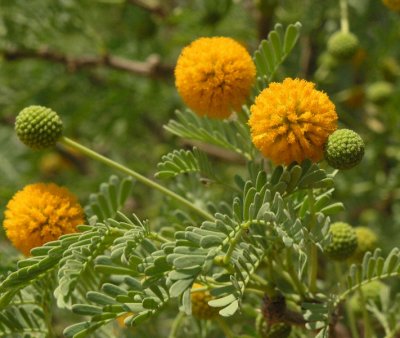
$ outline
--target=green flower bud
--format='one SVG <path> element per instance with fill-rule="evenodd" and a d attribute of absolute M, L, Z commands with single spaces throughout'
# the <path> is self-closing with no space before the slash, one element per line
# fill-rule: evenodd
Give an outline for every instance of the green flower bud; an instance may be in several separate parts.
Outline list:
<path fill-rule="evenodd" d="M 368 100 L 374 103 L 378 104 L 382 104 L 389 100 L 391 96 L 392 96 L 394 92 L 394 88 L 392 84 L 388 82 L 384 81 L 381 81 L 370 84 L 367 88 L 366 91 L 366 96 Z"/>
<path fill-rule="evenodd" d="M 328 52 L 324 52 L 319 56 L 318 61 L 317 60 L 319 66 L 325 67 L 328 69 L 333 69 L 337 67 L 339 63 L 337 59 L 332 54 Z"/>
<path fill-rule="evenodd" d="M 357 248 L 351 258 L 353 262 L 361 263 L 362 260 L 366 252 L 370 251 L 373 252 L 377 248 L 378 242 L 378 238 L 376 234 L 369 228 L 360 226 L 355 228 L 358 244 Z"/>
<path fill-rule="evenodd" d="M 15 127 L 17 135 L 22 142 L 29 147 L 36 150 L 48 148 L 54 146 L 62 134 L 63 128 L 62 120 L 60 118 L 57 113 L 48 108 L 41 106 L 29 106 L 21 111 L 16 118 Z"/>
<path fill-rule="evenodd" d="M 341 222 L 337 222 L 330 225 L 331 242 L 325 247 L 325 253 L 332 259 L 340 261 L 349 258 L 353 254 L 357 247 L 357 238 L 355 230 L 348 224 Z"/>
<path fill-rule="evenodd" d="M 338 59 L 343 60 L 350 59 L 356 52 L 358 48 L 359 44 L 358 38 L 354 34 L 350 33 L 340 32 L 336 32 L 330 37 L 328 41 L 327 48 L 328 52 Z"/>
<path fill-rule="evenodd" d="M 360 163 L 363 157 L 365 148 L 364 143 L 361 137 L 355 132 L 351 130 L 347 129 L 341 129 L 337 130 L 329 136 L 328 140 L 325 146 L 324 153 L 325 159 L 330 166 L 337 169 L 349 169 L 355 166 Z"/>
<path fill-rule="evenodd" d="M 268 338 L 286 338 L 290 336 L 291 330 L 291 326 L 284 323 L 280 323 L 272 325 L 265 337 Z"/>

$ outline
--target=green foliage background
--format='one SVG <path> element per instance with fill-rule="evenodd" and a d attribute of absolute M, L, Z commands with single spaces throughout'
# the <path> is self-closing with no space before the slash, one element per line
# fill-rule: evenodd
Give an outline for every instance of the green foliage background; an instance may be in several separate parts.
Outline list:
<path fill-rule="evenodd" d="M 135 1 L 123 0 L 0 0 L 0 214 L 13 194 L 27 184 L 39 181 L 52 181 L 69 187 L 85 204 L 101 182 L 107 181 L 112 171 L 63 148 L 42 152 L 33 152 L 18 141 L 13 132 L 13 120 L 20 109 L 32 104 L 48 106 L 60 114 L 64 122 L 66 135 L 142 173 L 152 176 L 156 171 L 156 163 L 177 144 L 177 139 L 162 129 L 177 108 L 184 108 L 174 86 L 173 68 L 181 49 L 196 38 L 203 36 L 227 36 L 240 40 L 252 53 L 277 22 L 287 25 L 299 21 L 303 24 L 301 39 L 296 48 L 275 76 L 276 81 L 288 76 L 305 78 L 316 82 L 318 88 L 327 92 L 336 105 L 341 125 L 359 132 L 366 142 L 366 157 L 357 168 L 337 174 L 335 199 L 342 201 L 347 209 L 336 217 L 355 225 L 369 226 L 379 234 L 382 248 L 387 252 L 399 242 L 400 219 L 400 79 L 400 15 L 390 11 L 378 0 L 349 0 L 350 28 L 360 41 L 360 50 L 350 62 L 341 63 L 331 59 L 326 53 L 326 41 L 339 27 L 340 17 L 338 1 L 290 0 L 236 0 L 232 1 L 192 0 Z M 126 209 L 144 218 L 157 217 L 162 209 L 162 198 L 139 185 L 135 185 Z M 158 59 L 162 67 L 147 75 L 112 68 L 106 61 L 109 55 L 147 64 Z M 377 81 L 387 81 L 393 85 L 394 91 L 383 103 L 372 102 L 366 93 L 369 86 Z M 2 234 L 0 258 L 2 272 L 12 268 L 18 256 Z M 243 170 L 236 161 L 228 162 L 219 154 L 212 159 L 221 170 L 220 176 Z M 89 56 L 101 61 L 95 66 L 77 66 L 77 61 Z M 43 55 L 43 51 L 65 57 L 61 63 Z"/>

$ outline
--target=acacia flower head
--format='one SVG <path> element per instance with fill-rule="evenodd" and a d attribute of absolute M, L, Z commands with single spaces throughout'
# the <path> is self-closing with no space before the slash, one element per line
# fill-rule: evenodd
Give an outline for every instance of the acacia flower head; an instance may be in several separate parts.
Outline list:
<path fill-rule="evenodd" d="M 394 11 L 396 11 L 400 12 L 400 0 L 382 0 L 385 6 Z"/>
<path fill-rule="evenodd" d="M 220 309 L 212 307 L 207 303 L 213 298 L 209 291 L 205 290 L 197 291 L 191 293 L 192 313 L 193 316 L 199 319 L 203 319 L 203 320 L 215 318 L 218 314 L 219 310 Z M 203 288 L 204 286 L 198 283 L 193 283 L 192 291 L 196 289 Z"/>
<path fill-rule="evenodd" d="M 258 95 L 254 103 L 251 107 L 251 115 L 249 121 L 253 144 L 262 152 L 264 156 L 271 159 L 277 164 L 289 164 L 294 161 L 301 162 L 307 158 L 315 162 L 322 158 L 324 145 L 328 137 L 337 127 L 337 115 L 334 105 L 326 94 L 315 89 L 313 83 L 298 79 L 287 78 L 281 83 L 272 83 Z"/>
<path fill-rule="evenodd" d="M 74 195 L 65 188 L 52 183 L 48 184 L 42 183 L 27 185 L 24 189 L 18 191 L 8 203 L 6 207 L 4 225 L 7 237 L 10 239 L 14 246 L 24 254 L 29 255 L 31 249 L 35 247 L 40 246 L 47 242 L 58 239 L 61 235 L 76 232 L 76 226 L 84 222 L 83 210 Z"/>
<path fill-rule="evenodd" d="M 256 70 L 254 63 L 251 57 L 244 47 L 233 39 L 225 37 L 213 37 L 209 38 L 199 38 L 183 49 L 178 59 L 175 71 L 175 82 L 177 89 L 187 106 L 200 115 L 204 115 L 214 118 L 225 118 L 230 116 L 232 110 L 239 110 L 249 94 L 250 90 L 255 78 Z"/>

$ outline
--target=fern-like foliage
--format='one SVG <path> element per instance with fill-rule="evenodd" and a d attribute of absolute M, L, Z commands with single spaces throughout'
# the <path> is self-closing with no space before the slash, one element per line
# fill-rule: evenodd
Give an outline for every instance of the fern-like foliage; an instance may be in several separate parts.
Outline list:
<path fill-rule="evenodd" d="M 323 169 L 319 168 L 317 164 L 313 163 L 309 160 L 305 160 L 301 164 L 293 163 L 287 167 L 279 165 L 270 174 L 266 176 L 266 181 L 268 181 L 268 188 L 273 192 L 279 192 L 284 197 L 297 192 L 309 189 L 324 189 L 332 187 L 334 182 L 333 179 L 334 174 L 329 174 Z M 257 181 L 259 172 L 264 170 L 264 163 L 262 162 L 258 163 L 251 161 L 247 164 L 248 174 L 248 179 L 255 185 Z M 240 189 L 244 188 L 246 181 L 241 176 L 236 175 L 234 179 Z M 304 208 L 308 207 L 307 203 Z"/>
<path fill-rule="evenodd" d="M 262 40 L 258 49 L 254 53 L 254 59 L 257 70 L 257 88 L 259 92 L 263 90 L 272 79 L 279 66 L 281 65 L 290 53 L 295 45 L 299 37 L 301 28 L 301 24 L 298 22 L 291 24 L 284 30 L 281 24 L 276 24 L 273 30 L 269 33 L 267 40 Z"/>
<path fill-rule="evenodd" d="M 98 192 L 89 196 L 89 203 L 85 208 L 85 212 L 89 217 L 96 216 L 99 220 L 103 220 L 115 217 L 116 213 L 121 210 L 133 187 L 133 179 L 130 177 L 126 177 L 121 180 L 116 176 L 112 175 L 107 183 L 103 183 L 101 184 Z"/>
<path fill-rule="evenodd" d="M 62 236 L 59 240 L 46 243 L 45 245 L 35 248 L 31 250 L 31 257 L 18 261 L 18 269 L 14 272 L 10 273 L 0 285 L 0 293 L 2 294 L 0 300 L 0 306 L 3 307 L 8 305 L 12 299 L 12 296 L 18 292 L 18 291 L 31 283 L 46 279 L 50 273 L 56 269 L 64 251 L 73 243 L 77 241 L 80 235 L 79 233 Z M 82 228 L 82 225 L 77 228 Z"/>
<path fill-rule="evenodd" d="M 191 111 L 188 110 L 183 113 L 179 111 L 176 112 L 176 120 L 170 120 L 164 128 L 173 134 L 183 138 L 194 140 L 218 146 L 239 154 L 250 160 L 255 157 L 256 151 L 251 142 L 249 142 L 250 136 L 250 132 L 248 126 L 237 120 L 227 121 L 229 120 L 220 120 L 210 119 L 206 117 L 200 117 Z"/>
<path fill-rule="evenodd" d="M 179 175 L 190 173 L 200 173 L 201 177 L 215 180 L 215 175 L 213 171 L 210 163 L 206 154 L 194 147 L 192 151 L 186 150 L 176 150 L 162 157 L 162 160 L 157 166 L 159 170 L 155 175 L 157 178 L 164 179 L 175 177 Z"/>
<path fill-rule="evenodd" d="M 330 327 L 331 315 L 334 308 L 332 299 L 328 299 L 328 300 L 324 302 L 310 303 L 302 303 L 303 313 L 303 317 L 307 320 L 306 327 L 307 329 L 312 331 L 319 330 L 317 335 L 314 337 L 319 338 L 330 338 Z"/>
<path fill-rule="evenodd" d="M 95 291 L 90 291 L 86 293 L 87 300 L 94 304 L 75 304 L 72 308 L 73 312 L 82 315 L 91 316 L 90 320 L 75 324 L 65 329 L 64 333 L 66 337 L 85 337 L 118 317 L 127 314 L 131 315 L 124 320 L 127 326 L 137 325 L 158 312 L 170 298 L 166 284 L 166 279 L 160 271 L 162 264 L 157 260 L 153 262 L 157 268 L 153 277 L 142 277 L 153 275 L 151 271 L 145 270 L 143 263 L 150 257 L 157 257 L 157 247 L 148 239 L 158 235 L 151 233 L 146 222 L 142 222 L 133 214 L 133 221 L 120 213 L 118 215 L 121 221 L 109 220 L 113 227 L 125 230 L 123 234 L 114 240 L 110 249 L 110 255 L 103 255 L 96 258 L 95 271 L 99 274 L 103 274 L 104 278 L 113 274 L 114 280 L 103 283 L 101 287 L 101 292 Z M 119 283 L 115 282 L 115 276 L 118 276 Z"/>
<path fill-rule="evenodd" d="M 171 297 L 181 296 L 183 308 L 190 313 L 190 287 L 196 279 L 210 276 L 222 286 L 212 288 L 212 293 L 219 298 L 210 301 L 210 305 L 221 308 L 220 314 L 224 316 L 231 316 L 237 311 L 244 291 L 250 278 L 264 258 L 269 244 L 267 238 L 273 237 L 287 247 L 296 250 L 303 259 L 302 270 L 307 260 L 305 248 L 311 241 L 322 249 L 329 238 L 328 234 L 329 218 L 321 212 L 317 212 L 312 230 L 308 228 L 310 213 L 306 211 L 303 218 L 299 218 L 296 206 L 289 200 L 285 200 L 284 196 L 288 196 L 293 190 L 291 183 L 291 179 L 295 180 L 297 184 L 307 189 L 313 186 L 322 186 L 330 182 L 325 172 L 321 172 L 308 162 L 286 169 L 279 167 L 269 176 L 262 170 L 257 171 L 258 164 L 251 164 L 249 168 L 250 180 L 237 182 L 243 189 L 242 195 L 235 198 L 232 205 L 232 212 L 228 214 L 215 213 L 215 221 L 206 221 L 199 227 L 189 226 L 183 231 L 178 231 L 175 236 L 176 240 L 174 247 L 166 247 L 167 262 L 175 268 L 167 275 L 172 284 L 170 290 Z M 215 264 L 225 269 L 215 269 Z"/>
<path fill-rule="evenodd" d="M 380 299 L 381 303 L 381 307 L 370 300 L 367 308 L 374 316 L 378 320 L 385 332 L 386 337 L 394 337 L 396 333 L 398 333 L 400 329 L 400 294 L 397 293 L 394 297 L 395 298 L 391 297 L 389 289 L 384 289 L 386 290 L 381 291 Z"/>
<path fill-rule="evenodd" d="M 386 258 L 383 257 L 380 248 L 376 249 L 373 253 L 367 252 L 364 256 L 362 264 L 360 265 L 353 264 L 347 277 L 347 290 L 342 293 L 338 298 L 338 301 L 344 300 L 348 293 L 354 291 L 363 285 L 368 283 L 373 280 L 389 278 L 390 277 L 400 277 L 400 249 L 396 247 L 390 252 Z"/>
<path fill-rule="evenodd" d="M 400 276 L 400 248 L 395 248 L 384 258 L 380 249 L 378 248 L 373 253 L 367 252 L 364 257 L 361 265 L 353 264 L 351 267 L 345 283 L 346 288 L 340 295 L 333 295 L 325 299 L 318 303 L 302 303 L 303 310 L 303 316 L 308 322 L 305 326 L 311 330 L 320 330 L 316 337 L 321 338 L 329 338 L 329 327 L 331 320 L 333 314 L 340 302 L 344 301 L 350 293 L 355 291 L 363 285 L 375 280 Z M 375 307 L 371 306 L 372 311 L 377 314 L 377 318 L 381 320 L 386 331 L 391 332 L 393 329 L 395 333 L 398 328 L 396 323 L 392 318 L 390 324 L 387 317 L 379 315 L 380 310 Z M 392 305 L 396 307 L 396 302 Z"/>
<path fill-rule="evenodd" d="M 67 306 L 76 286 L 76 292 L 85 287 L 85 282 L 77 284 L 78 279 L 86 272 L 86 267 L 91 264 L 92 259 L 101 252 L 106 249 L 107 245 L 111 245 L 114 238 L 120 235 L 120 230 L 111 226 L 99 223 L 94 223 L 91 225 L 81 225 L 76 228 L 81 232 L 61 236 L 59 240 L 47 243 L 40 247 L 35 248 L 31 250 L 32 257 L 24 259 L 18 262 L 18 270 L 9 274 L 5 280 L 0 284 L 0 291 L 2 295 L 0 303 L 3 306 L 7 305 L 13 298 L 9 296 L 14 294 L 19 290 L 34 282 L 46 279 L 49 273 L 61 267 L 59 271 L 59 276 L 60 280 L 55 295 L 60 306 Z"/>
<path fill-rule="evenodd" d="M 94 273 L 94 260 L 111 246 L 115 238 L 121 235 L 122 231 L 117 225 L 108 223 L 94 223 L 92 227 L 79 236 L 78 240 L 70 245 L 64 252 L 61 260 L 58 265 L 58 285 L 54 292 L 57 301 L 57 305 L 61 308 L 70 308 L 73 302 L 78 299 L 82 300 L 87 291 L 99 286 L 98 276 Z"/>
<path fill-rule="evenodd" d="M 51 305 L 51 286 L 52 278 L 39 281 L 30 285 L 24 289 L 16 293 L 11 302 L 0 311 L 0 336 L 6 338 L 38 338 L 47 337 L 51 330 L 50 324 L 51 318 L 49 318 Z"/>
<path fill-rule="evenodd" d="M 81 225 L 76 228 L 79 232 L 62 236 L 56 241 L 50 242 L 40 247 L 34 248 L 31 252 L 32 256 L 18 262 L 18 270 L 8 275 L 0 285 L 0 306 L 6 306 L 12 300 L 12 296 L 21 289 L 33 282 L 46 279 L 48 274 L 58 269 L 59 284 L 55 291 L 58 307 L 70 307 L 73 295 L 84 294 L 87 288 L 97 282 L 93 270 L 93 260 L 112 244 L 112 240 L 119 234 L 117 230 L 105 224 L 97 223 L 94 217 L 90 225 Z M 99 193 L 92 196 L 90 205 L 85 210 L 90 214 L 96 214 L 100 217 L 107 217 L 115 214 L 125 201 L 132 187 L 132 180 L 128 178 L 120 181 L 116 176 L 112 176 L 107 184 L 101 184 Z"/>

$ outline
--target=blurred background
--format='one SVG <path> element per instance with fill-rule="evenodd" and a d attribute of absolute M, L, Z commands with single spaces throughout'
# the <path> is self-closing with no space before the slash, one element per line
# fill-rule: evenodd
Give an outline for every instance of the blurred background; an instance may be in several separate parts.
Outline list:
<path fill-rule="evenodd" d="M 173 68 L 181 49 L 200 36 L 229 36 L 241 42 L 252 53 L 276 23 L 288 24 L 300 21 L 303 27 L 301 37 L 294 51 L 274 78 L 279 81 L 286 77 L 301 77 L 315 82 L 318 89 L 326 91 L 336 105 L 340 120 L 340 127 L 350 128 L 361 134 L 366 143 L 366 156 L 359 167 L 338 173 L 336 183 L 336 198 L 344 203 L 346 211 L 336 217 L 355 225 L 369 226 L 380 235 L 381 244 L 385 251 L 399 244 L 400 214 L 400 16 L 378 0 L 349 0 L 350 31 L 359 38 L 360 46 L 353 58 L 345 62 L 337 60 L 326 51 L 327 39 L 341 27 L 339 1 L 293 0 L 31 0 L 0 0 L 0 223 L 6 203 L 16 191 L 31 183 L 42 181 L 65 185 L 77 195 L 83 204 L 113 172 L 71 150 L 64 148 L 33 152 L 18 141 L 13 130 L 14 119 L 20 110 L 29 105 L 47 106 L 58 112 L 64 121 L 65 135 L 150 177 L 154 174 L 158 160 L 171 149 L 188 145 L 165 132 L 162 127 L 174 114 L 174 110 L 185 108 L 174 87 Z M 144 218 L 156 217 L 160 207 L 160 198 L 136 184 L 128 208 Z M 1 273 L 10 268 L 18 255 L 8 243 L 1 229 L 0 244 Z M 236 163 L 223 167 L 232 173 L 239 167 Z M 215 162 L 225 162 L 224 158 L 216 156 Z"/>

